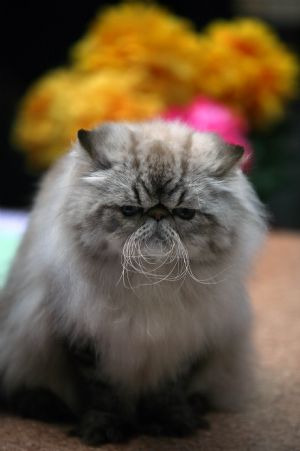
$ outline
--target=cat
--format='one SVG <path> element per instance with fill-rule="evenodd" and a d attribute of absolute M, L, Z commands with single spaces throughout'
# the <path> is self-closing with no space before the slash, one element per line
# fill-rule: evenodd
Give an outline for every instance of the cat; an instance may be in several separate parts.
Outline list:
<path fill-rule="evenodd" d="M 262 242 L 266 230 L 264 209 L 240 168 L 243 152 L 241 147 L 225 143 L 217 134 L 196 131 L 179 122 L 155 120 L 138 123 L 106 123 L 90 131 L 80 130 L 72 148 L 45 176 L 36 199 L 28 227 L 1 295 L 0 326 L 0 373 L 2 392 L 9 407 L 21 415 L 46 419 L 73 417 L 77 425 L 73 431 L 86 443 L 92 445 L 126 440 L 136 433 L 184 436 L 207 424 L 203 416 L 207 408 L 228 409 L 240 408 L 252 389 L 251 311 L 245 287 L 245 281 L 255 252 Z"/>

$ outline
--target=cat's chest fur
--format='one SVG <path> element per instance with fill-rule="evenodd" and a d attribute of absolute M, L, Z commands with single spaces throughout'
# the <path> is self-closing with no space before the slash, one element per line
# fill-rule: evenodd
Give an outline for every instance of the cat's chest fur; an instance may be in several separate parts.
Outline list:
<path fill-rule="evenodd" d="M 98 371 L 103 376 L 115 384 L 120 385 L 132 392 L 138 392 L 152 388 L 163 382 L 167 382 L 174 377 L 187 370 L 189 365 L 204 351 L 208 337 L 209 312 L 205 306 L 206 300 L 189 292 L 185 291 L 183 287 L 170 284 L 156 289 L 152 287 L 146 287 L 135 294 L 130 290 L 121 290 L 114 295 L 120 298 L 109 302 L 100 302 L 99 309 L 90 309 L 90 314 L 86 314 L 81 324 L 85 331 L 94 341 L 99 358 Z"/>

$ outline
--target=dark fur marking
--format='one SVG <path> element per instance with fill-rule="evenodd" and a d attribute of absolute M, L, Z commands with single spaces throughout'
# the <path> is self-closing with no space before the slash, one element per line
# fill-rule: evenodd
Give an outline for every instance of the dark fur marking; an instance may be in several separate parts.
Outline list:
<path fill-rule="evenodd" d="M 97 366 L 90 368 L 86 368 L 85 362 L 81 359 L 73 360 L 75 374 L 77 369 L 77 388 L 81 413 L 80 419 L 71 434 L 81 438 L 84 443 L 95 446 L 109 443 L 126 442 L 132 435 L 134 428 L 134 421 L 131 416 L 125 413 L 126 407 L 119 398 L 114 388 L 101 377 L 101 357 Z"/>
<path fill-rule="evenodd" d="M 169 196 L 173 195 L 179 188 L 180 190 L 181 185 L 182 187 L 183 181 L 181 177 L 180 179 L 175 185 L 167 194 Z"/>
<path fill-rule="evenodd" d="M 104 252 L 108 249 L 109 245 L 107 240 L 103 240 L 100 244 L 98 248 L 99 253 L 100 252 Z"/>
<path fill-rule="evenodd" d="M 128 441 L 132 435 L 132 427 L 131 423 L 115 413 L 95 410 L 90 410 L 85 413 L 72 435 L 80 437 L 84 443 L 93 446 L 97 446 L 109 443 L 123 443 Z"/>
<path fill-rule="evenodd" d="M 120 210 L 120 207 L 117 205 L 102 205 L 97 211 L 96 213 L 99 219 L 103 220 L 103 226 L 105 230 L 109 233 L 115 232 L 120 226 L 120 223 L 116 217 L 112 215 L 107 216 L 109 215 L 104 216 L 106 211 L 108 210 L 110 212 L 116 211 L 116 212 Z"/>
<path fill-rule="evenodd" d="M 132 145 L 131 145 L 130 149 L 133 155 L 133 168 L 136 170 L 138 170 L 140 166 L 140 161 L 138 157 L 137 148 L 138 143 L 135 134 L 131 130 L 130 134 L 131 140 Z"/>
<path fill-rule="evenodd" d="M 164 390 L 144 397 L 140 401 L 138 411 L 140 422 L 140 426 L 141 432 L 150 435 L 183 437 L 189 435 L 196 431 L 197 427 L 207 427 L 207 422 L 203 418 L 201 414 L 195 410 L 185 394 L 183 389 L 180 384 L 172 384 Z"/>
<path fill-rule="evenodd" d="M 159 197 L 163 194 L 165 190 L 167 185 L 172 181 L 172 178 L 169 178 L 168 180 L 163 183 L 159 184 L 158 185 L 156 188 L 156 193 L 157 197 Z"/>
<path fill-rule="evenodd" d="M 170 178 L 162 185 L 163 190 L 164 189 L 165 189 L 168 184 L 174 179 Z"/>
<path fill-rule="evenodd" d="M 9 410 L 23 417 L 28 418 L 36 419 L 47 422 L 62 422 L 60 421 L 69 422 L 74 421 L 74 415 L 63 401 L 56 395 L 49 390 L 42 388 L 35 389 L 19 389 L 8 401 Z"/>
<path fill-rule="evenodd" d="M 142 205 L 139 192 L 136 186 L 134 185 L 133 184 L 133 189 L 137 203 L 140 205 Z"/>
<path fill-rule="evenodd" d="M 96 216 L 96 214 L 98 218 L 103 218 L 103 216 L 106 210 L 110 211 L 115 210 L 116 212 L 119 208 L 119 206 L 118 205 L 108 204 L 104 204 L 100 206 L 99 207 L 99 208 L 92 213 L 94 213 L 93 216 Z"/>
<path fill-rule="evenodd" d="M 105 223 L 104 227 L 106 231 L 110 233 L 115 232 L 120 226 L 120 222 L 116 219 L 118 218 L 112 217 Z"/>
<path fill-rule="evenodd" d="M 187 192 L 185 189 L 184 192 L 183 190 L 178 201 L 176 205 L 176 207 L 180 205 L 182 203 L 185 196 Z"/>
<path fill-rule="evenodd" d="M 202 360 L 197 362 L 188 369 L 186 373 L 176 381 L 166 385 L 157 391 L 141 396 L 135 412 L 125 400 L 120 399 L 115 388 L 103 380 L 96 379 L 100 377 L 99 370 L 101 366 L 101 361 L 95 372 L 95 379 L 87 379 L 84 372 L 80 373 L 78 389 L 81 400 L 81 416 L 73 434 L 81 438 L 83 442 L 94 446 L 109 443 L 125 442 L 139 434 L 145 434 L 155 436 L 182 437 L 187 436 L 195 432 L 197 428 L 207 428 L 208 424 L 203 416 L 206 411 L 206 405 L 201 395 L 195 394 L 188 396 L 185 391 L 191 372 L 195 368 L 202 364 Z"/>
<path fill-rule="evenodd" d="M 203 418 L 199 418 L 207 413 L 210 409 L 209 403 L 207 397 L 198 393 L 195 393 L 188 396 L 188 402 L 190 406 L 197 418 L 202 422 Z"/>
<path fill-rule="evenodd" d="M 152 164 L 153 160 L 155 162 L 160 161 L 163 159 L 166 154 L 166 148 L 162 145 L 164 144 L 161 140 L 156 140 L 151 142 L 150 152 L 147 153 L 146 157 L 146 161 L 152 168 Z M 174 159 L 173 155 L 170 156 Z"/>
<path fill-rule="evenodd" d="M 140 177 L 139 181 L 146 193 L 147 193 L 148 197 L 151 197 L 152 195 L 149 189 L 146 185 L 143 179 L 141 178 Z"/>
<path fill-rule="evenodd" d="M 106 411 L 119 411 L 120 402 L 115 392 L 111 386 L 102 375 L 101 370 L 101 355 L 97 353 L 92 343 L 83 340 L 79 340 L 71 344 L 66 337 L 63 342 L 69 361 L 72 366 L 73 371 L 77 384 L 77 390 L 82 413 L 91 409 L 98 410 L 102 409 Z"/>
<path fill-rule="evenodd" d="M 78 365 L 86 367 L 95 367 L 97 359 L 96 358 L 96 354 L 93 346 L 89 343 L 84 342 L 80 344 L 79 345 L 77 341 L 76 343 L 68 344 L 66 346 L 67 351 L 72 360 Z"/>
<path fill-rule="evenodd" d="M 181 178 L 183 178 L 186 176 L 188 169 L 188 163 L 190 156 L 192 146 L 192 142 L 194 133 L 192 132 L 189 136 L 188 134 L 187 140 L 185 144 L 184 151 L 182 154 L 181 163 L 181 169 L 182 171 Z"/>

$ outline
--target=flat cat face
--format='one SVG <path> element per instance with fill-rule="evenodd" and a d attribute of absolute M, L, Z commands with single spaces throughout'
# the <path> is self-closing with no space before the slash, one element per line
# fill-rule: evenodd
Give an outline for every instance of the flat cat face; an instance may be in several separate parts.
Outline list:
<path fill-rule="evenodd" d="M 86 251 L 94 255 L 120 254 L 127 269 L 143 273 L 147 267 L 154 270 L 169 265 L 179 266 L 174 274 L 179 275 L 188 261 L 208 262 L 218 258 L 233 246 L 235 233 L 244 207 L 234 193 L 242 176 L 237 164 L 244 153 L 240 147 L 229 145 L 213 134 L 196 132 L 179 123 L 156 121 L 139 124 L 108 124 L 89 132 L 82 130 L 78 133 L 79 143 L 77 151 L 85 169 L 80 172 L 79 184 L 70 201 L 71 220 L 78 241 Z"/>

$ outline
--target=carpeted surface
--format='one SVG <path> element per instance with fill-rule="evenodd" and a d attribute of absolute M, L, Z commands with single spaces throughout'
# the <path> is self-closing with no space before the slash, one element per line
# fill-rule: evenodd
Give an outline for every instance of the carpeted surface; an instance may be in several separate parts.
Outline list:
<path fill-rule="evenodd" d="M 300 234 L 274 233 L 269 237 L 260 257 L 250 282 L 250 289 L 256 314 L 255 337 L 259 361 L 259 393 L 244 414 L 210 414 L 211 430 L 207 431 L 202 430 L 195 436 L 185 439 L 155 439 L 142 437 L 119 447 L 110 445 L 100 448 L 106 451 L 194 451 L 236 451 L 295 451 L 300 450 L 300 273 Z M 0 420 L 0 451 L 61 451 L 66 450 L 87 451 L 92 449 L 82 445 L 77 439 L 66 437 L 65 427 L 41 424 L 41 423 L 2 416 Z"/>

